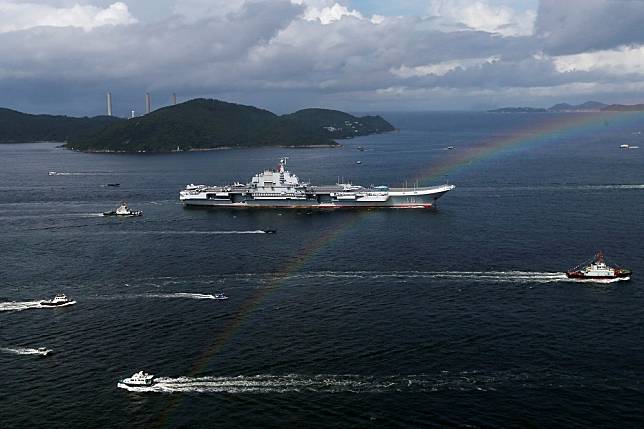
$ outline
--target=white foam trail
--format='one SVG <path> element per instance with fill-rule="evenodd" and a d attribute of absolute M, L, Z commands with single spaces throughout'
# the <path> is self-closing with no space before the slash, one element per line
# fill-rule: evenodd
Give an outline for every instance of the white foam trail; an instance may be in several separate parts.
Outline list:
<path fill-rule="evenodd" d="M 480 391 L 491 390 L 507 382 L 530 382 L 532 377 L 524 373 L 504 372 L 492 374 L 484 374 L 477 372 L 450 373 L 445 371 L 432 375 L 406 375 L 374 376 L 329 374 L 307 375 L 294 374 L 284 375 L 264 375 L 224 377 L 157 377 L 152 386 L 129 386 L 118 381 L 117 387 L 133 392 L 172 393 L 216 393 L 239 394 L 279 394 L 295 392 L 336 393 L 356 393 L 415 392 L 433 392 L 441 390 Z"/>
<path fill-rule="evenodd" d="M 225 299 L 211 294 L 189 293 L 181 292 L 176 293 L 157 293 L 140 295 L 140 296 L 150 298 L 163 298 L 170 299 L 177 298 L 181 299 L 214 300 L 218 300 Z"/>
<path fill-rule="evenodd" d="M 185 377 L 171 378 L 165 377 L 157 378 L 152 386 L 134 387 L 118 383 L 117 386 L 129 391 L 142 392 L 172 393 L 177 392 L 212 393 L 253 393 L 257 394 L 266 393 L 309 392 L 326 392 L 330 393 L 347 392 L 378 392 L 386 390 L 393 385 L 391 380 L 379 380 L 368 377 L 349 375 L 315 375 L 311 376 L 295 375 L 276 376 L 272 375 L 259 375 L 255 376 L 219 377 Z"/>
<path fill-rule="evenodd" d="M 15 347 L 17 348 L 9 347 L 0 347 L 0 352 L 4 352 L 9 353 L 20 355 L 35 355 L 46 356 L 53 351 L 45 348 L 37 348 Z"/>
<path fill-rule="evenodd" d="M 288 277 L 295 278 L 355 278 L 378 279 L 428 279 L 451 280 L 455 281 L 462 280 L 486 282 L 491 281 L 499 282 L 522 283 L 527 283 L 531 282 L 540 283 L 544 283 L 570 281 L 563 272 L 537 272 L 515 271 L 408 271 L 382 272 L 354 271 L 356 272 L 313 272 L 309 273 L 295 274 Z"/>
<path fill-rule="evenodd" d="M 112 175 L 115 173 L 105 172 L 52 172 L 48 175 L 51 176 L 93 176 L 108 175 Z"/>
<path fill-rule="evenodd" d="M 30 309 L 45 308 L 45 306 L 41 306 L 40 301 L 27 301 L 23 302 L 4 302 L 0 303 L 0 311 L 20 311 Z"/>
<path fill-rule="evenodd" d="M 267 233 L 263 230 L 231 231 L 200 231 L 196 230 L 186 231 L 142 231 L 113 231 L 108 234 L 123 234 L 132 235 L 136 234 L 141 235 L 222 235 L 245 234 L 265 234 Z"/>
<path fill-rule="evenodd" d="M 15 302 L 4 302 L 0 303 L 0 311 L 19 311 L 31 309 L 36 309 L 55 308 L 64 307 L 76 304 L 76 301 L 71 301 L 67 303 L 54 306 L 45 306 L 41 304 L 41 301 L 35 301 Z"/>

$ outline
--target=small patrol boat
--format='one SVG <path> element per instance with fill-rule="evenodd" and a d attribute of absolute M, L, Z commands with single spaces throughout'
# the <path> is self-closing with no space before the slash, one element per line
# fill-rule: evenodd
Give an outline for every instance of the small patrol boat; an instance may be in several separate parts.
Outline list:
<path fill-rule="evenodd" d="M 131 376 L 131 377 L 120 380 L 117 385 L 119 387 L 125 387 L 123 386 L 132 387 L 141 387 L 152 386 L 154 383 L 154 375 L 147 373 L 143 371 L 139 371 Z"/>
<path fill-rule="evenodd" d="M 603 253 L 600 251 L 595 256 L 591 263 L 585 262 L 567 271 L 565 275 L 569 278 L 583 280 L 629 280 L 632 274 L 631 270 L 618 267 L 611 267 L 606 264 Z"/>
<path fill-rule="evenodd" d="M 103 216 L 114 216 L 133 217 L 142 216 L 144 212 L 140 211 L 134 211 L 129 209 L 126 202 L 124 201 L 114 210 L 109 211 L 103 213 Z"/>
<path fill-rule="evenodd" d="M 39 303 L 43 306 L 54 307 L 72 305 L 76 303 L 76 302 L 70 299 L 64 294 L 60 293 L 62 294 L 57 294 L 53 299 L 49 300 L 44 300 Z"/>

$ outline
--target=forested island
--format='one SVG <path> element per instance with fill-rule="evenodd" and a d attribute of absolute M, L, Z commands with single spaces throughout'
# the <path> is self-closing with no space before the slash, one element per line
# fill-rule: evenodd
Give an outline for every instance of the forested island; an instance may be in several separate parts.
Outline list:
<path fill-rule="evenodd" d="M 338 146 L 335 140 L 391 131 L 395 128 L 380 116 L 368 116 L 358 117 L 340 111 L 323 109 L 306 109 L 282 116 L 259 108 L 210 99 L 201 98 L 156 110 L 146 115 L 129 119 L 104 116 L 89 118 L 74 118 L 65 116 L 31 115 L 7 109 L 0 109 L 0 143 L 12 143 L 46 141 L 64 142 L 66 148 L 80 151 L 97 152 L 159 152 L 201 150 L 238 147 L 277 146 L 309 147 L 314 146 Z"/>

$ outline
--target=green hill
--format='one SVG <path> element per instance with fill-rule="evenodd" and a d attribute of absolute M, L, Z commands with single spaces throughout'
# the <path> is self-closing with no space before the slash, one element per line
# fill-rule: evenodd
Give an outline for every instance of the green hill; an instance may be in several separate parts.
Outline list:
<path fill-rule="evenodd" d="M 284 115 L 283 118 L 300 123 L 306 129 L 321 131 L 331 138 L 340 139 L 377 133 L 393 131 L 394 127 L 380 116 L 370 116 L 358 117 L 339 111 L 324 109 L 311 108 L 298 111 L 292 114 Z"/>
<path fill-rule="evenodd" d="M 32 115 L 5 108 L 0 108 L 0 143 L 17 143 L 47 141 L 64 142 L 73 139 L 95 134 L 112 124 L 123 121 L 117 118 L 104 116 L 77 118 L 64 116 L 42 115 Z"/>
<path fill-rule="evenodd" d="M 159 152 L 177 150 L 194 150 L 224 147 L 273 146 L 330 146 L 337 145 L 334 139 L 350 137 L 393 130 L 392 126 L 380 117 L 366 117 L 360 118 L 338 111 L 319 109 L 307 109 L 288 115 L 279 116 L 259 108 L 209 99 L 195 99 L 181 104 L 160 109 L 141 117 L 115 123 L 92 135 L 85 135 L 69 140 L 67 147 L 80 151 Z"/>

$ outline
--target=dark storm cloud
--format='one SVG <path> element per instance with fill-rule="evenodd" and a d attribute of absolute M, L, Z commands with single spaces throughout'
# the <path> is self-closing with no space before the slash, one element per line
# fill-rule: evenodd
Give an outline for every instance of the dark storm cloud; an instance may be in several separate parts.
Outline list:
<path fill-rule="evenodd" d="M 631 28 L 641 16 L 642 2 L 594 0 L 569 2 L 541 1 L 535 35 L 504 35 L 453 25 L 447 31 L 438 17 L 393 17 L 375 20 L 336 6 L 335 15 L 326 10 L 326 25 L 314 17 L 303 18 L 311 10 L 287 0 L 235 0 L 219 11 L 206 0 L 183 1 L 189 16 L 175 15 L 160 21 L 135 20 L 139 17 L 129 15 L 125 3 L 116 8 L 108 1 L 100 5 L 118 11 L 118 18 L 128 25 L 94 25 L 101 9 L 87 10 L 83 25 L 53 27 L 39 26 L 16 31 L 0 30 L 0 105 L 26 110 L 81 114 L 103 113 L 106 90 L 114 93 L 115 111 L 124 116 L 133 108 L 141 112 L 144 91 L 152 92 L 155 107 L 168 103 L 172 92 L 177 92 L 180 100 L 200 96 L 212 96 L 282 111 L 316 105 L 328 107 L 352 105 L 361 110 L 366 104 L 394 108 L 407 105 L 406 100 L 432 91 L 426 102 L 428 108 L 461 107 L 480 104 L 480 93 L 514 94 L 519 104 L 528 104 L 535 93 L 563 97 L 561 89 L 587 91 L 597 85 L 630 85 L 643 79 L 633 55 L 644 55 L 635 50 L 608 56 L 561 59 L 554 54 L 584 52 L 638 42 L 643 30 Z M 608 22 L 619 31 L 603 31 L 600 22 Z M 624 72 L 621 63 L 625 59 L 632 72 Z M 317 12 L 325 4 L 335 4 L 319 0 Z M 600 30 L 583 33 L 584 26 Z M 612 62 L 602 69 L 602 61 Z"/>
<path fill-rule="evenodd" d="M 536 32 L 543 44 L 545 52 L 556 55 L 577 53 L 589 51 L 614 48 L 621 45 L 644 42 L 644 0 L 541 0 L 536 23 Z"/>

